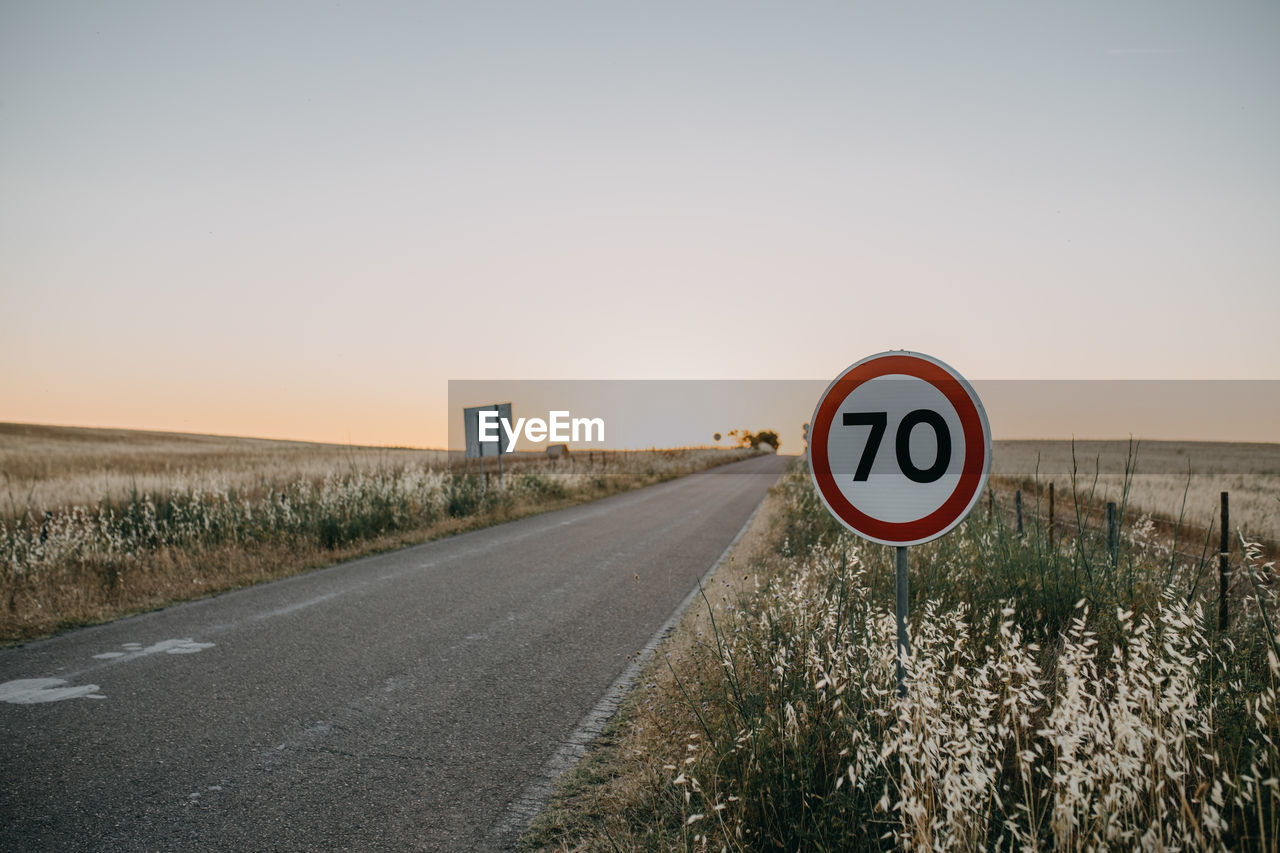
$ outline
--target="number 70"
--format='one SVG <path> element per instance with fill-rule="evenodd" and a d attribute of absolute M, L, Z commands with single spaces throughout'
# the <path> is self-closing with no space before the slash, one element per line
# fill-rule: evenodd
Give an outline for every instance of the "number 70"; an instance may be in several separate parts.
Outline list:
<path fill-rule="evenodd" d="M 941 478 L 950 464 L 952 448 L 950 431 L 945 420 L 938 412 L 928 409 L 918 409 L 910 412 L 902 418 L 897 427 L 895 437 L 896 458 L 899 468 L 906 477 L 916 483 L 932 483 Z M 854 481 L 867 481 L 875 458 L 887 426 L 887 412 L 847 412 L 843 414 L 843 426 L 871 426 L 870 432 L 854 476 Z M 928 425 L 934 431 L 938 451 L 933 462 L 928 468 L 920 468 L 915 465 L 910 454 L 910 441 L 912 430 L 920 424 Z"/>

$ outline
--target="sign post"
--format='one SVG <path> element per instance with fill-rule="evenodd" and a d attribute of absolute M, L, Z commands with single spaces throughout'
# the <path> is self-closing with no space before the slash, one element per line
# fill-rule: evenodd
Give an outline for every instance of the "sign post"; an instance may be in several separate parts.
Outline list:
<path fill-rule="evenodd" d="M 986 413 L 971 385 L 956 370 L 929 356 L 903 350 L 872 355 L 850 366 L 831 383 L 818 402 L 810 427 L 810 470 L 817 492 L 830 512 L 846 527 L 866 540 L 895 547 L 898 693 L 905 696 L 904 661 L 910 649 L 907 625 L 907 587 L 908 547 L 938 538 L 957 526 L 980 499 L 991 468 L 991 438 Z"/>

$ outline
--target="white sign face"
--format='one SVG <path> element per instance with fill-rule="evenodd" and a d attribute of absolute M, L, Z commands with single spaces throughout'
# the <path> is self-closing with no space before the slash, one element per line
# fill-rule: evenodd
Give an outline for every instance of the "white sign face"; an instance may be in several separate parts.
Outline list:
<path fill-rule="evenodd" d="M 837 487 L 851 504 L 867 515 L 889 522 L 902 523 L 924 517 L 939 509 L 958 485 L 964 452 L 963 427 L 942 392 L 927 382 L 896 373 L 869 380 L 856 388 L 837 408 L 836 427 L 828 433 L 828 457 Z M 912 414 L 927 411 L 929 416 Z"/>
<path fill-rule="evenodd" d="M 894 545 L 918 544 L 940 536 L 960 522 L 981 496 L 990 467 L 990 432 L 985 413 L 971 386 L 955 371 L 935 359 L 915 353 L 891 352 L 864 359 L 843 372 L 829 387 L 815 410 L 810 442 L 811 470 L 817 490 L 831 512 L 854 532 L 873 541 Z"/>

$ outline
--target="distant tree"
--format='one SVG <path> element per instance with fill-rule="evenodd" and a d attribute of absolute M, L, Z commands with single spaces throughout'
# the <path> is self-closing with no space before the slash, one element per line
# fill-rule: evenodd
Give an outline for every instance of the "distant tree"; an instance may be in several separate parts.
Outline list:
<path fill-rule="evenodd" d="M 749 446 L 754 449 L 758 449 L 760 444 L 769 444 L 776 452 L 780 447 L 780 441 L 776 432 L 772 430 L 765 430 L 755 433 L 745 430 L 730 430 L 729 436 L 736 438 L 740 446 Z"/>
<path fill-rule="evenodd" d="M 756 433 L 752 442 L 752 447 L 755 448 L 762 444 L 770 444 L 776 452 L 780 447 L 780 440 L 776 432 L 772 430 L 765 430 Z"/>

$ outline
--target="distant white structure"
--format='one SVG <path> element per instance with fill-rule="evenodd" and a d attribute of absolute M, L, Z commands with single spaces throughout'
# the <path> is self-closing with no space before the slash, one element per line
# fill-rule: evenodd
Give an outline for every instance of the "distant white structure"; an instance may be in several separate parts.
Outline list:
<path fill-rule="evenodd" d="M 546 447 L 545 452 L 548 457 L 553 459 L 566 458 L 571 455 L 567 444 L 553 444 Z"/>
<path fill-rule="evenodd" d="M 503 451 L 502 441 L 480 441 L 480 418 L 481 412 L 495 413 L 498 420 L 504 419 L 509 423 L 512 417 L 512 406 L 510 402 L 464 408 L 464 442 L 466 458 L 482 458 L 488 456 L 500 456 Z"/>

